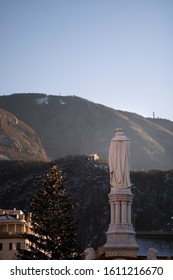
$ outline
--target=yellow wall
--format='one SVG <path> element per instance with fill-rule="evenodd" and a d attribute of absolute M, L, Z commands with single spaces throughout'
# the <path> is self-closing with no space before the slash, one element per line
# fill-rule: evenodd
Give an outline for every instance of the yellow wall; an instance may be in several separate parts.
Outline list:
<path fill-rule="evenodd" d="M 0 252 L 0 259 L 3 260 L 9 260 L 16 259 L 15 253 L 16 255 L 17 251 L 17 243 L 21 243 L 21 249 L 25 249 L 25 247 L 26 249 L 25 240 L 19 237 L 20 238 L 0 238 L 0 243 L 4 244 L 3 245 L 2 251 L 1 249 Z M 9 250 L 9 244 L 12 243 L 12 250 Z"/>
<path fill-rule="evenodd" d="M 11 210 L 4 210 L 0 209 L 0 217 L 1 215 L 0 224 L 0 259 L 5 260 L 7 260 L 16 259 L 16 258 L 15 254 L 18 252 L 17 247 L 17 243 L 20 243 L 21 249 L 26 249 L 26 242 L 24 238 L 20 237 L 21 234 L 26 233 L 30 233 L 30 222 L 25 220 L 25 216 L 23 212 L 20 210 L 15 210 L 17 209 Z M 13 215 L 13 217 L 10 216 Z M 8 214 L 8 219 L 7 217 Z"/>

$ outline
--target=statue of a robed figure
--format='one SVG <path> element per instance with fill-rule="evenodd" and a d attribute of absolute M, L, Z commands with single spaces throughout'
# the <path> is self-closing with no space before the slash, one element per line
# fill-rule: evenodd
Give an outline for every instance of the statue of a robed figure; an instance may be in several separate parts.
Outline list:
<path fill-rule="evenodd" d="M 136 258 L 138 247 L 135 238 L 135 234 L 131 220 L 131 207 L 133 198 L 133 194 L 131 193 L 130 172 L 130 139 L 125 136 L 123 130 L 120 128 L 116 128 L 114 137 L 111 139 L 110 143 L 108 159 L 110 176 L 110 182 L 111 190 L 109 194 L 110 212 L 110 222 L 109 227 L 107 233 L 107 241 L 104 247 L 106 251 L 106 257 L 116 258 L 119 257 L 125 258 L 127 257 Z"/>
<path fill-rule="evenodd" d="M 110 144 L 108 162 L 109 162 L 110 182 L 111 187 L 116 188 L 129 188 L 130 186 L 130 150 L 129 152 L 130 140 L 124 134 L 122 129 L 120 128 L 119 128 L 115 130 L 115 135 L 112 139 Z"/>

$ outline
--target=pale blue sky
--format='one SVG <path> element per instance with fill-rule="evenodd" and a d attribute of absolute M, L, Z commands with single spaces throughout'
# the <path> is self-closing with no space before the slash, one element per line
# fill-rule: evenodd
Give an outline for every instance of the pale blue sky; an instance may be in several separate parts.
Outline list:
<path fill-rule="evenodd" d="M 137 113 L 151 118 L 154 111 L 156 116 L 173 120 L 173 0 L 0 0 L 0 95 L 15 93 L 37 92 L 50 94 L 75 95 L 113 108 Z"/>

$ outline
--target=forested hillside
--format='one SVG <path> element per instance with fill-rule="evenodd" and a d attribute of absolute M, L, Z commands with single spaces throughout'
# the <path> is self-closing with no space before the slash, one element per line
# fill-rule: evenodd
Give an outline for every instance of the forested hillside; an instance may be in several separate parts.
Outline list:
<path fill-rule="evenodd" d="M 41 187 L 41 182 L 49 170 L 51 165 L 56 163 L 63 173 L 67 180 L 67 191 L 71 196 L 74 207 L 75 217 L 78 227 L 78 238 L 82 247 L 92 246 L 97 247 L 105 243 L 105 232 L 107 231 L 110 219 L 110 211 L 108 199 L 108 193 L 110 192 L 108 167 L 107 162 L 90 160 L 85 156 L 70 156 L 59 160 L 53 163 L 35 163 L 31 164 L 19 161 L 15 162 L 0 162 L 0 173 L 4 175 L 0 179 L 0 207 L 6 209 L 18 208 L 28 212 L 30 208 L 30 201 L 35 191 Z M 154 170 L 149 172 L 143 171 L 135 171 L 131 172 L 132 193 L 134 194 L 134 198 L 132 208 L 132 222 L 136 231 L 146 230 L 153 231 L 168 231 L 173 230 L 173 222 L 172 218 L 173 214 L 173 171 L 160 171 Z"/>

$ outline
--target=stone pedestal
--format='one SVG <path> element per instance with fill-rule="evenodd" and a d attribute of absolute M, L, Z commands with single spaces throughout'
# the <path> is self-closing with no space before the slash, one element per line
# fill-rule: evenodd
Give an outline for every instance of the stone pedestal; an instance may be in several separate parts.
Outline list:
<path fill-rule="evenodd" d="M 138 246 L 135 239 L 135 232 L 132 225 L 131 220 L 131 208 L 133 196 L 131 192 L 130 188 L 124 188 L 120 189 L 116 188 L 112 188 L 109 197 L 111 216 L 109 228 L 107 234 L 107 241 L 104 247 L 106 251 L 106 257 L 124 257 L 136 258 L 138 249 Z"/>

